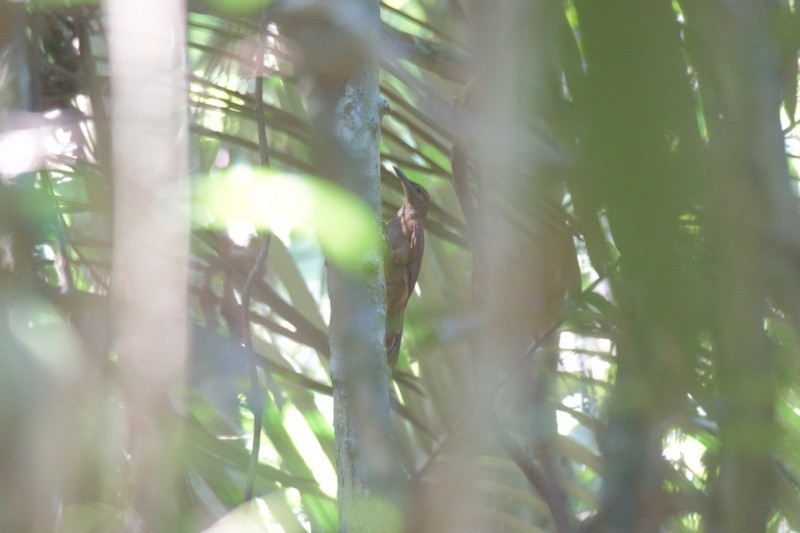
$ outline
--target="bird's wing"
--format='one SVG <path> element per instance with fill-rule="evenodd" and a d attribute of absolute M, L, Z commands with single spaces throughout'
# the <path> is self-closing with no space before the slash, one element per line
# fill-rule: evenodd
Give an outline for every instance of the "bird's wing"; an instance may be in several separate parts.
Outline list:
<path fill-rule="evenodd" d="M 421 224 L 416 224 L 412 232 L 411 239 L 411 244 L 410 248 L 412 252 L 412 256 L 408 262 L 407 266 L 408 286 L 408 297 L 413 293 L 418 278 L 421 266 L 422 258 L 424 251 L 424 230 Z"/>

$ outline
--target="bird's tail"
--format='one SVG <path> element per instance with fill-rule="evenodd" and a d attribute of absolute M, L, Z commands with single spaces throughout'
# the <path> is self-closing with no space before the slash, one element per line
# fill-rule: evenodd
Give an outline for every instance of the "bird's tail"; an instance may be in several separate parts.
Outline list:
<path fill-rule="evenodd" d="M 392 333 L 388 333 L 386 337 L 386 346 L 388 363 L 390 368 L 394 368 L 398 360 L 401 341 L 403 332 L 402 329 L 398 332 Z"/>

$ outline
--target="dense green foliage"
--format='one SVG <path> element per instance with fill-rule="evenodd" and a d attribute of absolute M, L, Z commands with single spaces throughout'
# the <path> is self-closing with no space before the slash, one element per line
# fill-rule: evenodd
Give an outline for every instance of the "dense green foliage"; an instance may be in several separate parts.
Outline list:
<path fill-rule="evenodd" d="M 491 531 L 694 531 L 800 531 L 800 220 L 797 207 L 796 120 L 800 15 L 795 2 L 582 0 L 485 3 L 450 0 L 382 1 L 381 90 L 391 111 L 382 119 L 383 215 L 388 220 L 401 202 L 400 185 L 388 169 L 393 163 L 429 190 L 433 202 L 417 296 L 411 298 L 392 392 L 398 457 L 419 500 L 411 511 L 380 501 L 364 512 L 385 513 L 387 529 L 436 530 L 475 516 Z M 351 45 L 353 62 L 362 51 L 355 31 L 336 7 L 282 11 L 276 1 L 261 20 L 258 6 L 226 11 L 215 2 L 188 2 L 190 157 L 194 191 L 190 297 L 192 348 L 181 412 L 187 436 L 180 462 L 186 474 L 180 488 L 184 526 L 191 531 L 222 521 L 280 527 L 287 531 L 334 531 L 337 526 L 335 456 L 327 327 L 330 317 L 323 252 L 343 263 L 375 238 L 350 196 L 306 177 L 319 174 L 308 109 L 314 93 L 352 66 L 331 50 Z M 119 407 L 108 300 L 114 200 L 108 120 L 109 70 L 101 9 L 93 4 L 42 7 L 2 4 L 0 38 L 5 48 L 0 155 L 0 304 L 0 425 L 0 477 L 0 515 L 30 511 L 8 495 L 52 490 L 62 531 L 110 530 L 127 508 L 114 491 L 122 458 L 121 429 L 103 425 Z M 252 503 L 244 507 L 254 423 L 252 406 L 263 403 L 263 430 Z M 12 140 L 33 132 L 42 149 L 17 170 Z M 253 387 L 247 364 L 254 359 L 260 368 L 260 387 Z M 265 264 L 258 261 L 265 234 L 271 235 Z M 229 186 L 238 174 L 265 181 Z M 80 468 L 58 462 L 81 456 Z M 243 293 L 249 293 L 249 313 L 242 313 Z M 252 331 L 252 351 L 241 342 Z M 105 400 L 88 406 L 83 395 Z"/>

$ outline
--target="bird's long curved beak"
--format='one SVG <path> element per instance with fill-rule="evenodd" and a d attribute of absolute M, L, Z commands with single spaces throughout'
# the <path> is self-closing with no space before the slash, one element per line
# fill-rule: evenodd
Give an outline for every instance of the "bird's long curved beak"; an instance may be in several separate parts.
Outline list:
<path fill-rule="evenodd" d="M 405 196 L 408 198 L 409 192 L 410 186 L 411 188 L 413 182 L 397 167 L 393 166 L 395 174 L 401 181 Z"/>

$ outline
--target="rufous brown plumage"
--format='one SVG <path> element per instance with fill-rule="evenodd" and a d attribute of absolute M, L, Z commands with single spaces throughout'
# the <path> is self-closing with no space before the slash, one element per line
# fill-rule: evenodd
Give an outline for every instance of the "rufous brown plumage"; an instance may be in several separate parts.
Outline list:
<path fill-rule="evenodd" d="M 410 297 L 414 290 L 419 274 L 423 257 L 425 243 L 424 234 L 424 224 L 430 205 L 430 198 L 426 190 L 420 185 L 412 181 L 397 167 L 393 167 L 396 175 L 401 181 L 404 194 L 404 201 L 397 213 L 386 226 L 386 235 L 388 247 L 384 265 L 387 288 L 386 301 L 386 347 L 389 366 L 393 367 L 397 362 L 403 330 L 404 313 Z"/>

